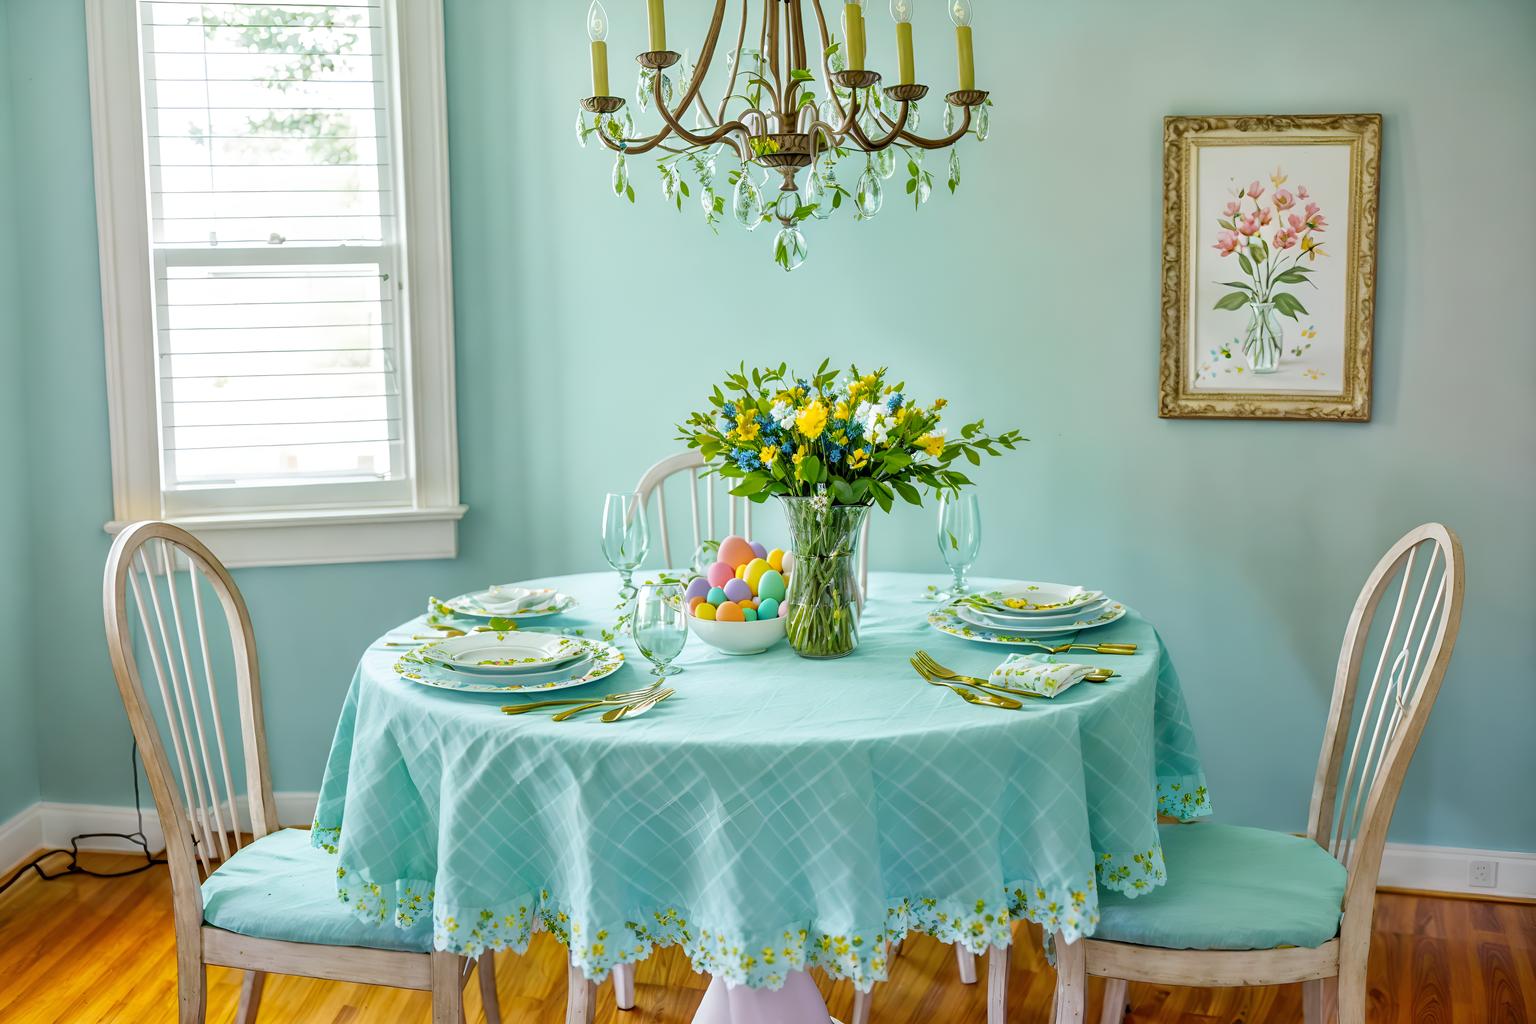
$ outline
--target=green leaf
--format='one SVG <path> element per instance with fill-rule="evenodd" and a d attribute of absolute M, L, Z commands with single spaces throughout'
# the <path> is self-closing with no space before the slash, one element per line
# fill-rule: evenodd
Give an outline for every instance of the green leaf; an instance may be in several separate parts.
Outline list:
<path fill-rule="evenodd" d="M 1238 257 L 1239 264 L 1244 272 L 1250 275 L 1253 275 L 1253 266 L 1245 254 L 1239 252 Z"/>
<path fill-rule="evenodd" d="M 1291 284 L 1304 283 L 1308 282 L 1304 268 L 1294 268 L 1294 267 L 1275 277 L 1275 283 Z"/>
<path fill-rule="evenodd" d="M 855 504 L 856 500 L 852 486 L 843 478 L 833 477 L 830 482 L 830 488 L 838 501 L 845 504 Z"/>
<path fill-rule="evenodd" d="M 797 476 L 802 482 L 815 483 L 821 478 L 822 468 L 819 458 L 814 455 L 807 455 L 801 461 L 797 470 Z"/>
<path fill-rule="evenodd" d="M 1251 301 L 1249 294 L 1244 292 L 1231 292 L 1220 299 L 1213 308 L 1220 310 L 1239 310 Z"/>
<path fill-rule="evenodd" d="M 813 80 L 813 76 L 812 72 L 806 69 L 799 68 L 791 69 L 790 76 L 791 82 L 804 82 Z"/>
<path fill-rule="evenodd" d="M 1253 291 L 1253 286 L 1249 283 L 1237 281 L 1226 281 L 1217 283 L 1229 287 L 1239 288 L 1249 292 Z"/>
<path fill-rule="evenodd" d="M 902 498 L 912 505 L 917 506 L 921 506 L 922 502 L 922 498 L 917 489 L 910 484 L 902 480 L 898 479 L 892 481 L 893 485 Z"/>
<path fill-rule="evenodd" d="M 1307 309 L 1290 293 L 1281 292 L 1271 296 L 1276 308 L 1281 314 L 1296 320 L 1298 313 L 1307 314 Z"/>

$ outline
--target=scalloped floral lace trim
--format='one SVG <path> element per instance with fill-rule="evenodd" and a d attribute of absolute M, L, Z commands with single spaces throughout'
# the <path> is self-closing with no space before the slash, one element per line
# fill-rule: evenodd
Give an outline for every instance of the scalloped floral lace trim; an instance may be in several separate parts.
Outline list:
<path fill-rule="evenodd" d="M 1162 884 L 1166 877 L 1159 847 L 1137 854 L 1099 854 L 1097 875 L 1078 887 L 1045 887 L 1023 881 L 975 902 L 908 897 L 890 902 L 883 927 L 839 934 L 796 925 L 749 936 L 708 928 L 670 907 L 650 912 L 642 919 L 596 928 L 573 917 L 568 906 L 544 889 L 485 909 L 438 906 L 432 882 L 405 878 L 383 886 L 337 864 L 337 897 L 358 916 L 373 923 L 409 928 L 425 914 L 433 915 L 435 948 L 473 957 L 491 948 L 523 953 L 535 930 L 545 928 L 570 949 L 572 963 L 594 981 L 601 981 L 616 964 L 646 959 L 654 946 L 681 945 L 694 968 L 738 985 L 779 989 L 791 971 L 821 966 L 831 976 L 848 978 L 863 992 L 886 978 L 888 947 L 914 930 L 948 943 L 961 943 L 976 954 L 1011 941 L 1011 922 L 1023 918 L 1074 940 L 1093 931 L 1099 920 L 1097 893 L 1100 885 L 1134 896 Z M 339 843 L 340 829 L 315 827 L 311 844 L 334 853 Z"/>
<path fill-rule="evenodd" d="M 1186 821 L 1198 817 L 1211 815 L 1213 811 L 1205 779 L 1202 774 L 1159 778 L 1157 785 L 1157 813 Z"/>

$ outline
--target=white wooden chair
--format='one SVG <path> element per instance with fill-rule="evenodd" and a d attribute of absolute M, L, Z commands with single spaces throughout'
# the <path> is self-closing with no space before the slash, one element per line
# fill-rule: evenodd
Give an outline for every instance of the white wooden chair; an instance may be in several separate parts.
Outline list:
<path fill-rule="evenodd" d="M 406 931 L 357 921 L 334 897 L 334 868 L 327 853 L 309 848 L 307 832 L 280 829 L 270 779 L 255 642 L 247 606 L 227 571 L 204 545 L 186 531 L 162 522 L 139 522 L 120 533 L 111 549 L 104 576 L 105 625 L 112 666 L 162 824 L 172 888 L 181 1024 L 203 1024 L 206 1008 L 206 964 L 246 970 L 236 1016 L 237 1024 L 255 1022 L 266 974 L 277 973 L 431 991 L 433 1024 L 462 1024 L 464 984 L 476 962 L 455 954 L 431 951 L 428 925 L 425 942 L 407 950 Z M 214 667 L 226 666 L 231 654 L 238 723 L 226 733 Z M 500 1024 L 491 955 L 479 957 L 479 980 L 487 1021 Z M 257 926 L 230 931 L 208 916 L 203 879 L 218 890 L 217 904 Z M 294 941 L 273 936 L 294 930 L 296 923 L 321 935 L 358 937 L 355 944 Z M 211 635 L 203 612 L 209 591 L 217 600 L 229 648 Z M 158 700 L 152 702 L 139 669 L 139 654 L 148 654 Z M 265 894 L 278 885 L 295 898 L 286 900 Z M 227 739 L 238 741 L 233 761 Z M 242 846 L 243 830 L 254 838 Z M 383 941 L 368 942 L 374 930 Z"/>
<path fill-rule="evenodd" d="M 645 471 L 636 487 L 642 508 L 646 507 L 654 493 L 665 567 L 671 568 L 686 567 L 673 560 L 667 506 L 667 483 L 680 477 L 687 490 L 691 516 L 693 548 L 686 554 L 685 563 L 691 561 L 694 553 L 705 540 L 720 540 L 729 535 L 739 535 L 749 540 L 753 537 L 754 504 L 743 498 L 732 497 L 728 492 L 734 484 L 732 480 L 704 473 L 705 462 L 697 450 L 688 450 L 662 459 Z M 860 592 L 868 595 L 868 544 L 869 524 L 866 520 L 861 536 L 859 548 Z M 716 491 L 724 508 L 717 517 Z M 725 529 L 724 533 L 717 532 L 717 519 Z M 702 517 L 700 495 L 701 489 L 704 493 Z M 788 544 L 787 532 L 781 542 Z"/>
<path fill-rule="evenodd" d="M 1108 977 L 1101 1021 L 1116 1024 L 1123 1019 L 1128 981 L 1209 987 L 1302 983 L 1306 1024 L 1321 1024 L 1335 1014 L 1340 1024 L 1364 1024 L 1366 1011 L 1366 974 L 1375 895 L 1384 842 L 1403 779 L 1444 677 L 1459 628 L 1463 600 L 1464 571 L 1460 541 L 1447 527 L 1432 522 L 1408 533 L 1391 548 L 1374 569 L 1354 605 L 1338 662 L 1330 711 L 1314 787 L 1305 839 L 1259 830 L 1204 824 L 1164 826 L 1169 885 L 1136 900 L 1101 903 L 1102 920 L 1093 938 L 1058 946 L 1057 1022 L 1078 1022 L 1084 1018 L 1086 975 Z M 1313 867 L 1303 861 L 1319 861 L 1338 876 L 1310 917 L 1314 940 L 1285 940 L 1274 926 L 1277 918 L 1305 932 L 1310 914 L 1297 905 L 1317 896 L 1302 886 L 1270 916 L 1251 912 Z M 1174 847 L 1189 859 L 1225 849 L 1230 837 L 1284 854 L 1270 863 L 1295 864 L 1298 872 L 1255 873 L 1252 861 L 1232 864 L 1229 854 L 1214 859 L 1218 870 L 1181 874 Z M 1395 580 L 1398 585 L 1389 623 L 1377 647 L 1371 628 L 1379 605 Z M 1263 943 L 1224 942 L 1220 949 L 1208 941 L 1216 931 L 1238 938 L 1252 927 L 1268 933 Z M 1360 702 L 1360 673 L 1374 648 L 1376 665 Z M 1200 920 L 1180 913 L 1180 904 L 1199 909 Z M 1164 941 L 1140 943 L 1126 939 L 1156 934 Z"/>

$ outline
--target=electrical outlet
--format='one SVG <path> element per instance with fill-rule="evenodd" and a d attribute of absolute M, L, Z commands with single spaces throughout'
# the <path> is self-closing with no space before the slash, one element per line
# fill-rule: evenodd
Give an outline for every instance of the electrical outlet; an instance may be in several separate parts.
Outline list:
<path fill-rule="evenodd" d="M 1491 888 L 1497 886 L 1497 862 L 1492 860 L 1470 860 L 1469 865 L 1469 874 L 1468 885 L 1474 887 L 1484 887 Z"/>

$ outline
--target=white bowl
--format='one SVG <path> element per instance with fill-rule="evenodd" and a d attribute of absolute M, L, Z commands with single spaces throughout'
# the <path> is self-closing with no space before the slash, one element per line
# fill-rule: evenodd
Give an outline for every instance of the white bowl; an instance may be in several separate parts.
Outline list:
<path fill-rule="evenodd" d="M 781 640 L 785 635 L 785 620 L 777 617 L 771 619 L 746 622 L 724 622 L 701 619 L 690 615 L 688 620 L 692 633 L 708 645 L 726 655 L 753 655 L 763 653 Z"/>

